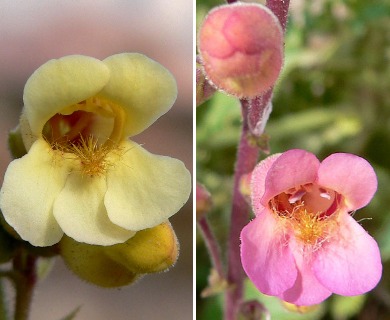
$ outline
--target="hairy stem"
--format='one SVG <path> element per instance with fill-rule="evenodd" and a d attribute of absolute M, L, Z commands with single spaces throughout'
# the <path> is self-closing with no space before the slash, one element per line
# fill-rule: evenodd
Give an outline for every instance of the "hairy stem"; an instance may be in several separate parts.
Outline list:
<path fill-rule="evenodd" d="M 288 12 L 290 0 L 266 0 L 266 5 L 275 15 L 278 18 L 284 32 L 286 29 L 287 22 L 288 16 Z"/>
<path fill-rule="evenodd" d="M 225 309 L 225 320 L 234 320 L 238 311 L 238 307 L 241 302 L 243 295 L 243 286 L 244 272 L 242 268 L 240 256 L 240 234 L 243 227 L 248 223 L 250 210 L 249 206 L 239 191 L 241 176 L 252 171 L 257 162 L 259 150 L 256 146 L 250 145 L 248 137 L 249 131 L 247 116 L 248 109 L 245 101 L 241 101 L 242 107 L 243 123 L 241 135 L 237 153 L 237 160 L 235 168 L 233 199 L 230 227 L 230 232 L 228 242 L 228 268 L 227 281 L 233 286 L 226 292 Z"/>

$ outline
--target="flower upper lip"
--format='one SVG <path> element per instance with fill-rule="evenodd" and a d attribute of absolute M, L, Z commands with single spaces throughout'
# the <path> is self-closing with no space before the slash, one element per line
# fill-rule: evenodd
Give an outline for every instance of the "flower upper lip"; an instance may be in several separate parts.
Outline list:
<path fill-rule="evenodd" d="M 363 159 L 350 154 L 340 153 L 336 153 L 325 159 L 320 163 L 318 159 L 312 154 L 303 150 L 294 149 L 273 157 L 268 165 L 270 168 L 263 180 L 264 185 L 260 187 L 258 182 L 252 184 L 255 194 L 256 199 L 261 199 L 262 207 L 266 207 L 271 198 L 287 190 L 297 186 L 313 183 L 321 187 L 335 191 L 344 197 L 347 210 L 352 211 L 360 208 L 366 205 L 372 198 L 377 188 L 377 181 L 375 173 L 370 165 Z M 351 177 L 350 171 L 355 170 L 357 166 L 362 174 Z"/>

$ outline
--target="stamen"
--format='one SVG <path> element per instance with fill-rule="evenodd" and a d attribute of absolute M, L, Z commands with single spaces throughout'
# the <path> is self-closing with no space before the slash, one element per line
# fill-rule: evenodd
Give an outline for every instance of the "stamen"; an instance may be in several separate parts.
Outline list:
<path fill-rule="evenodd" d="M 61 112 L 55 115 L 46 123 L 42 133 L 45 139 L 50 145 L 51 149 L 55 151 L 53 154 L 58 158 L 62 158 L 74 162 L 71 166 L 80 171 L 83 176 L 98 176 L 104 174 L 111 165 L 123 155 L 123 151 L 118 146 L 124 137 L 124 128 L 126 120 L 126 114 L 122 108 L 114 103 L 103 98 L 94 96 L 62 109 Z M 104 123 L 106 130 L 101 131 L 99 126 Z"/>
<path fill-rule="evenodd" d="M 329 240 L 337 223 L 337 208 L 335 208 L 331 215 L 327 215 L 322 211 L 314 212 L 309 208 L 301 198 L 307 193 L 306 189 L 301 189 L 290 195 L 283 193 L 271 199 L 270 203 L 270 207 L 277 217 L 287 232 L 292 232 L 297 240 L 303 243 L 306 248 L 311 252 L 312 252 L 320 248 L 323 242 Z"/>
<path fill-rule="evenodd" d="M 66 152 L 74 154 L 79 160 L 81 164 L 81 169 L 82 175 L 89 176 L 98 176 L 104 174 L 106 171 L 112 164 L 107 158 L 107 156 L 112 149 L 112 148 L 104 144 L 99 145 L 97 140 L 90 136 L 86 139 L 81 136 L 78 144 L 73 143 L 69 144 L 66 148 Z"/>

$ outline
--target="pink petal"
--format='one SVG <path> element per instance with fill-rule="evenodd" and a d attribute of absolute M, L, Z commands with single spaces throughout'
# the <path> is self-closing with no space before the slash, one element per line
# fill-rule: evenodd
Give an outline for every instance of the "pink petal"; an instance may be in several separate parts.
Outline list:
<path fill-rule="evenodd" d="M 324 159 L 320 166 L 318 173 L 318 184 L 324 187 L 335 190 L 335 191 L 344 196 L 347 207 L 350 210 L 356 210 L 366 205 L 372 198 L 377 188 L 377 180 L 376 175 L 371 165 L 364 159 L 355 155 L 342 153 L 336 153 Z"/>
<path fill-rule="evenodd" d="M 318 250 L 315 258 L 313 262 L 313 271 L 319 281 L 328 289 L 337 294 L 349 296 L 361 294 L 369 291 L 375 287 L 381 278 L 382 271 L 382 267 L 379 249 L 377 244 L 373 238 L 348 214 L 344 214 L 340 218 L 338 233 L 328 242 L 323 244 L 322 248 Z"/>
<path fill-rule="evenodd" d="M 302 247 L 297 247 L 294 245 L 290 245 L 294 253 L 295 259 L 297 265 L 298 271 L 298 275 L 293 287 L 289 289 L 279 296 L 283 300 L 294 304 L 300 306 L 308 306 L 320 303 L 329 297 L 333 293 L 323 286 L 317 279 L 313 273 L 312 268 L 311 270 L 310 256 L 304 256 Z"/>
<path fill-rule="evenodd" d="M 286 152 L 279 156 L 277 160 L 273 164 L 269 170 L 265 182 L 265 192 L 260 202 L 265 206 L 271 198 L 291 188 L 313 182 L 317 179 L 317 172 L 321 162 L 312 154 L 304 150 L 294 149 Z"/>
<path fill-rule="evenodd" d="M 273 216 L 265 210 L 260 214 L 245 227 L 243 229 L 241 233 L 241 259 L 243 267 L 248 276 L 257 288 L 263 293 L 270 295 L 279 295 L 293 285 L 296 279 L 297 275 L 294 258 L 288 246 L 288 236 L 284 232 L 277 224 Z"/>
<path fill-rule="evenodd" d="M 255 168 L 252 173 L 251 178 L 251 189 L 252 205 L 255 215 L 259 214 L 265 207 L 261 204 L 261 200 L 264 194 L 265 190 L 265 180 L 269 170 L 275 161 L 282 154 L 275 154 L 268 157 L 259 163 Z"/>

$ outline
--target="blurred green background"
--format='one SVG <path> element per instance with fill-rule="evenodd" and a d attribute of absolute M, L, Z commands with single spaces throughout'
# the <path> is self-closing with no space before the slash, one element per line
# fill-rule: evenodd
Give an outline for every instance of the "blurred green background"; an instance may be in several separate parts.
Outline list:
<path fill-rule="evenodd" d="M 270 311 L 273 319 L 281 320 L 304 319 L 318 319 L 345 320 L 349 319 L 370 320 L 390 319 L 390 118 L 390 0 L 369 1 L 361 0 L 340 1 L 332 0 L 311 1 L 291 0 L 289 20 L 285 42 L 285 66 L 274 93 L 273 110 L 265 132 L 270 136 L 271 154 L 294 148 L 305 149 L 314 153 L 321 160 L 333 152 L 350 152 L 366 158 L 373 166 L 378 176 L 378 191 L 370 204 L 356 213 L 355 217 L 379 243 L 384 267 L 382 279 L 378 286 L 368 294 L 356 297 L 342 297 L 334 295 L 314 310 L 304 314 L 288 311 L 277 299 L 261 295 L 248 283 L 246 297 L 260 299 Z M 212 99 L 197 108 L 197 180 L 205 185 L 213 196 L 214 206 L 208 217 L 224 253 L 229 221 L 233 169 L 240 128 L 240 110 L 238 102 L 233 98 L 217 93 Z M 196 261 L 197 319 L 222 319 L 222 295 L 201 299 L 200 292 L 207 286 L 210 264 L 203 242 L 198 232 Z M 197 0 L 197 27 L 201 24 L 205 15 L 212 7 L 224 3 L 214 0 Z"/>

